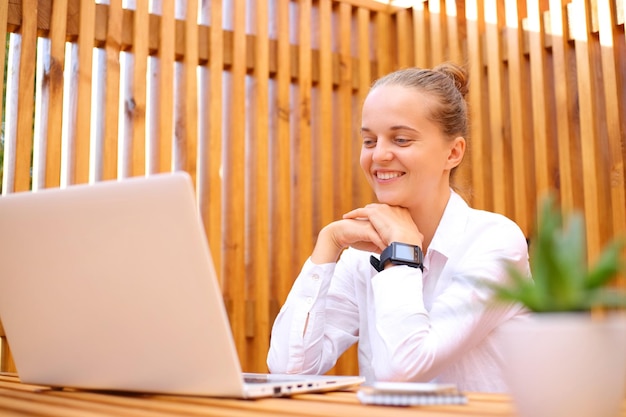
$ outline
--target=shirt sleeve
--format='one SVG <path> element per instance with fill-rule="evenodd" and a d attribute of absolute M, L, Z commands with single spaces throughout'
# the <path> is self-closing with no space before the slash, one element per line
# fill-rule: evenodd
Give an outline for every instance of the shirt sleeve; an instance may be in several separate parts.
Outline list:
<path fill-rule="evenodd" d="M 503 261 L 508 261 L 529 274 L 526 241 L 516 226 L 510 227 L 506 226 L 483 230 L 476 244 L 460 248 L 462 252 L 455 254 L 455 260 L 446 265 L 447 270 L 438 277 L 426 277 L 426 279 L 438 279 L 437 289 L 432 300 L 432 306 L 427 310 L 424 304 L 422 273 L 417 269 L 401 266 L 386 269 L 372 279 L 374 318 L 369 323 L 373 337 L 373 370 L 377 380 L 430 381 L 449 365 L 455 363 L 466 353 L 481 343 L 502 322 L 520 312 L 521 306 L 496 304 L 488 287 L 485 282 L 502 282 L 507 279 Z"/>
<path fill-rule="evenodd" d="M 267 362 L 270 373 L 281 373 L 323 374 L 332 368 L 341 354 L 357 340 L 359 318 L 353 290 L 343 291 L 341 296 L 328 296 L 330 285 L 336 286 L 338 280 L 333 278 L 336 263 L 316 265 L 309 259 L 305 263 L 273 325 Z"/>

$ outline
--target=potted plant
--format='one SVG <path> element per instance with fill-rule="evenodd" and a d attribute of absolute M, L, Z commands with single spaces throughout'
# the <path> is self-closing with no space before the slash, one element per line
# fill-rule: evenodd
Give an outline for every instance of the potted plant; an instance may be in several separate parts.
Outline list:
<path fill-rule="evenodd" d="M 536 231 L 530 242 L 530 263 L 532 280 L 508 264 L 510 282 L 492 287 L 498 300 L 523 304 L 530 312 L 528 319 L 511 322 L 503 326 L 499 332 L 502 345 L 504 375 L 520 417 L 613 417 L 618 416 L 626 393 L 626 320 L 623 309 L 626 305 L 626 293 L 612 285 L 612 281 L 626 266 L 621 256 L 623 241 L 616 239 L 608 244 L 592 267 L 587 266 L 583 218 L 579 212 L 572 213 L 565 223 L 552 198 L 548 196 L 541 206 Z"/>

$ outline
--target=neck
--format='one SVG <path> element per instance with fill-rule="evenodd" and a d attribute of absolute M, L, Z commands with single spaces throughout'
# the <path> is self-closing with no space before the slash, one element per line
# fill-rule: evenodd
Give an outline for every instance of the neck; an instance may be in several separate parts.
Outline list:
<path fill-rule="evenodd" d="M 423 234 L 424 238 L 422 248 L 423 253 L 426 254 L 427 251 L 442 217 L 451 195 L 449 187 L 442 192 L 437 193 L 436 197 L 423 202 L 418 206 L 411 209 L 411 215 L 420 232 Z"/>

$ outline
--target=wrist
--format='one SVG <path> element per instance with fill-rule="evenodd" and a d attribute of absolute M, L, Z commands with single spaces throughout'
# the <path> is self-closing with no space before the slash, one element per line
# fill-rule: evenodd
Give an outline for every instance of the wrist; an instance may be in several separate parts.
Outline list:
<path fill-rule="evenodd" d="M 423 254 L 420 246 L 399 242 L 393 242 L 386 248 L 385 248 L 381 254 L 378 270 L 380 271 L 387 268 L 388 266 L 399 265 L 404 265 L 415 268 L 419 268 L 423 272 Z"/>
<path fill-rule="evenodd" d="M 311 255 L 311 261 L 317 264 L 332 263 L 336 262 L 344 248 L 344 247 L 337 242 L 330 226 L 328 225 L 322 229 L 319 234 L 312 254 Z"/>

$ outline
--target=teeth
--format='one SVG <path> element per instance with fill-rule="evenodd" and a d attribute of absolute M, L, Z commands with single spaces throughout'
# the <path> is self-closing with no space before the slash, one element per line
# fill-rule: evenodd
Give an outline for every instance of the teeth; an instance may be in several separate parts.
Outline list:
<path fill-rule="evenodd" d="M 377 172 L 377 178 L 383 180 L 387 180 L 401 176 L 403 174 L 400 172 Z"/>

